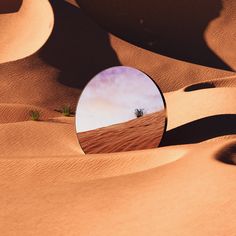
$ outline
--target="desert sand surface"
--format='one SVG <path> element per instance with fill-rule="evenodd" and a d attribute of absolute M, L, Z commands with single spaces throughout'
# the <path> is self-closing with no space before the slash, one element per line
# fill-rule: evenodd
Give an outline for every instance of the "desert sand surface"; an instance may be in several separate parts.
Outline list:
<path fill-rule="evenodd" d="M 223 7 L 220 14 L 209 21 L 202 36 L 212 53 L 232 69 L 225 70 L 209 65 L 209 61 L 194 62 L 189 60 L 184 60 L 163 52 L 139 47 L 113 35 L 102 29 L 82 11 L 94 5 L 96 1 L 86 1 L 92 5 L 78 7 L 65 1 L 50 1 L 54 14 L 54 27 L 47 42 L 45 36 L 49 33 L 48 22 L 51 16 L 47 0 L 37 1 L 23 0 L 22 5 L 15 6 L 14 17 L 22 19 L 21 31 L 32 33 L 38 40 L 16 37 L 7 32 L 12 23 L 3 32 L 0 26 L 1 41 L 3 37 L 13 40 L 12 49 L 5 51 L 5 43 L 0 43 L 1 57 L 0 74 L 0 149 L 0 200 L 1 204 L 0 219 L 1 235 L 117 235 L 210 236 L 234 236 L 236 231 L 236 160 L 236 119 L 235 54 L 236 46 L 234 38 L 236 31 L 235 23 L 236 5 L 234 0 L 222 0 Z M 100 70 L 116 65 L 133 66 L 146 72 L 160 85 L 166 100 L 168 115 L 167 131 L 159 148 L 145 150 L 102 154 L 83 154 L 76 136 L 74 117 L 65 117 L 53 110 L 69 103 L 74 108 L 83 87 Z M 35 16 L 41 16 L 41 24 L 36 27 L 40 36 L 24 29 L 31 26 L 32 15 L 22 9 L 28 4 L 32 7 Z M 43 118 L 39 121 L 29 121 L 28 112 L 31 108 L 38 109 Z M 1 25 L 11 13 L 1 10 L 0 19 Z M 178 15 L 183 11 L 188 13 L 188 8 L 178 8 Z M 13 53 L 18 38 L 20 47 Z M 192 47 L 191 54 L 197 53 L 197 48 Z M 44 5 L 47 10 L 42 11 L 40 4 Z M 184 32 L 179 32 L 180 37 L 184 38 Z M 161 32 L 164 38 L 165 27 Z M 35 42 L 40 43 L 36 46 L 31 44 Z M 161 22 L 169 22 L 166 18 Z M 172 46 L 172 41 L 166 41 Z"/>
<path fill-rule="evenodd" d="M 126 122 L 116 124 L 92 130 L 77 133 L 80 145 L 82 148 L 85 154 L 108 153 L 127 151 L 130 151 L 154 148 L 158 146 L 162 138 L 162 136 L 166 127 L 166 114 L 165 110 L 157 112 L 151 114 L 147 114 L 142 117 L 130 120 Z"/>
<path fill-rule="evenodd" d="M 12 61 L 23 58 L 32 54 L 38 50 L 47 40 L 53 28 L 54 19 L 52 9 L 48 1 L 44 0 L 34 2 L 30 0 L 15 0 L 11 1 L 5 0 L 1 0 L 0 7 L 0 50 L 0 64 L 8 61 Z"/>

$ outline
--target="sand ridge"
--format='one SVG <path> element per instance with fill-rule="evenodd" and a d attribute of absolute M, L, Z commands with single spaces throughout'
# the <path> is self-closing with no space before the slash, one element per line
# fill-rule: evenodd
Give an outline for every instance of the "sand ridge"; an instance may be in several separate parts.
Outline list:
<path fill-rule="evenodd" d="M 54 22 L 54 18 L 53 13 L 51 6 L 47 0 L 43 0 L 35 2 L 34 3 L 30 0 L 26 0 L 22 1 L 17 0 L 13 2 L 12 1 L 12 5 L 8 4 L 4 7 L 9 8 L 7 13 L 0 15 L 0 48 L 1 52 L 0 59 L 0 63 L 2 63 L 17 60 L 28 56 L 32 54 L 42 47 L 47 40 L 52 31 Z M 3 8 L 4 2 L 8 2 L 5 0 L 3 0 Z"/>
<path fill-rule="evenodd" d="M 141 117 L 125 122 L 104 127 L 93 130 L 82 132 L 77 133 L 80 145 L 86 154 L 97 153 L 108 153 L 126 151 L 130 151 L 146 149 L 150 149 L 158 146 L 161 140 L 166 127 L 166 110 L 145 115 Z"/>
<path fill-rule="evenodd" d="M 209 236 L 234 235 L 236 231 L 235 204 L 236 193 L 235 150 L 236 135 L 235 124 L 235 72 L 201 66 L 164 56 L 133 45 L 103 30 L 86 16 L 80 8 L 63 1 L 50 1 L 54 11 L 55 23 L 49 39 L 39 51 L 24 59 L 8 62 L 0 65 L 0 148 L 0 183 L 1 197 L 0 226 L 2 235 L 153 235 Z M 119 64 L 133 66 L 146 72 L 160 85 L 166 99 L 168 116 L 168 127 L 160 148 L 107 154 L 84 154 L 79 145 L 76 135 L 74 117 L 65 117 L 54 111 L 66 103 L 75 106 L 81 91 L 90 78 L 102 69 Z M 234 68 L 234 43 L 232 39 L 236 9 L 234 1 L 225 0 L 223 14 L 209 25 L 209 31 L 205 33 L 211 50 Z M 29 109 L 38 109 L 42 115 L 42 120 L 37 122 L 28 120 Z M 36 8 L 47 1 L 40 2 L 24 0 L 24 3 Z M 25 51 L 32 53 L 37 47 L 21 47 L 24 53 L 16 56 L 26 57 Z M 29 16 L 25 11 L 25 19 L 19 10 L 14 16 L 29 21 Z M 47 38 L 41 36 L 40 46 Z"/>
<path fill-rule="evenodd" d="M 66 173 L 60 172 L 63 176 L 53 178 L 59 167 L 54 164 L 55 169 L 52 173 L 47 171 L 47 167 L 42 169 L 38 167 L 27 169 L 31 172 L 23 172 L 21 178 L 26 177 L 24 181 L 8 188 L 2 187 L 5 193 L 1 198 L 1 202 L 6 204 L 1 214 L 5 214 L 14 207 L 14 214 L 16 218 L 21 215 L 21 224 L 15 221 L 8 225 L 8 231 L 41 234 L 60 233 L 64 234 L 78 232 L 82 234 L 110 234 L 116 230 L 116 235 L 123 235 L 122 231 L 138 235 L 151 234 L 156 231 L 164 235 L 174 234 L 176 230 L 183 235 L 189 235 L 191 231 L 196 235 L 201 234 L 206 235 L 210 233 L 217 235 L 234 233 L 234 218 L 230 221 L 225 221 L 226 216 L 234 215 L 235 209 L 232 197 L 232 190 L 235 186 L 235 170 L 234 166 L 223 164 L 215 159 L 215 155 L 225 147 L 232 145 L 232 141 L 215 145 L 212 149 L 212 144 L 202 145 L 200 151 L 198 144 L 197 151 L 194 147 L 185 157 L 161 167 L 153 168 L 139 173 L 96 180 L 78 182 L 75 176 L 75 172 L 70 170 L 73 165 L 65 172 L 71 174 L 70 178 L 63 179 Z M 220 227 L 199 227 L 199 225 L 211 224 L 213 217 L 216 225 L 224 224 L 224 228 Z M 7 178 L 1 179 L 8 187 L 10 183 L 17 183 L 14 178 L 8 182 Z M 24 209 L 29 209 L 29 203 L 35 214 L 26 213 Z M 40 221 L 36 229 L 31 226 Z M 11 171 L 7 173 L 10 178 L 12 171 L 12 167 Z M 60 223 L 60 227 L 52 228 Z M 24 186 L 24 191 L 18 187 Z M 90 225 L 86 224 L 88 217 Z M 32 180 L 35 185 L 30 185 Z M 183 227 L 186 223 L 189 227 Z M 135 227 L 138 222 L 139 228 Z M 124 223 L 119 224 L 120 220 Z M 217 213 L 218 217 L 214 218 Z M 11 197 L 18 196 L 18 198 Z"/>
<path fill-rule="evenodd" d="M 235 71 L 235 57 L 233 52 L 236 46 L 233 38 L 235 34 L 235 24 L 236 20 L 234 16 L 236 4 L 234 0 L 212 0 L 211 2 L 203 1 L 183 1 L 173 2 L 170 0 L 162 1 L 150 0 L 147 2 L 138 1 L 135 5 L 135 9 L 132 2 L 119 0 L 102 0 L 98 2 L 95 0 L 88 1 L 84 0 L 77 0 L 83 10 L 95 21 L 108 31 L 113 33 L 119 37 L 156 53 L 180 60 L 216 68 Z"/>

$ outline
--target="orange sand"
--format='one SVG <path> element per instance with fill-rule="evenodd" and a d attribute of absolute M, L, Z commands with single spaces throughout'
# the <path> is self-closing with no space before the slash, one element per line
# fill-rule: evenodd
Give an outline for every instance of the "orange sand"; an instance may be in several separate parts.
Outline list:
<path fill-rule="evenodd" d="M 100 128 L 93 130 L 77 133 L 78 138 L 81 146 L 86 154 L 99 153 L 107 153 L 139 150 L 146 149 L 150 149 L 158 146 L 161 140 L 165 127 L 165 123 L 166 115 L 165 111 L 162 111 L 151 114 L 146 115 L 142 117 L 125 122 Z"/>
<path fill-rule="evenodd" d="M 202 66 L 168 57 L 137 47 L 102 30 L 85 15 L 80 8 L 63 1 L 51 1 L 54 10 L 55 24 L 51 35 L 40 51 L 26 58 L 17 61 L 12 61 L 32 54 L 44 43 L 50 31 L 51 13 L 46 0 L 36 1 L 24 0 L 20 10 L 10 15 L 3 12 L 0 16 L 0 24 L 7 27 L 0 27 L 0 36 L 1 62 L 11 62 L 0 64 L 0 123 L 0 181 L 1 201 L 0 221 L 1 235 L 119 235 L 206 236 L 234 236 L 236 231 L 236 168 L 235 164 L 236 146 L 236 90 L 235 86 L 236 74 L 232 71 L 228 71 Z M 119 64 L 136 67 L 148 73 L 160 86 L 165 93 L 168 115 L 168 127 L 160 148 L 146 150 L 104 154 L 94 154 L 84 155 L 77 141 L 73 117 L 65 118 L 53 110 L 70 103 L 74 108 L 82 88 L 94 74 L 107 67 Z M 219 17 L 211 22 L 205 32 L 205 39 L 211 50 L 235 70 L 235 25 L 236 5 L 234 0 L 223 0 L 224 7 Z M 42 114 L 42 121 L 36 122 L 28 120 L 27 113 L 32 108 L 38 108 Z M 22 19 L 22 24 L 18 25 L 14 17 Z M 32 14 L 40 19 L 36 25 Z M 21 33 L 31 33 L 30 39 Z M 7 38 L 8 44 L 2 42 L 3 38 Z M 4 45 L 10 46 L 8 51 Z"/>
<path fill-rule="evenodd" d="M 49 36 L 53 28 L 54 19 L 52 10 L 50 5 L 47 0 L 34 1 L 30 0 L 1 0 L 0 7 L 8 13 L 0 15 L 0 52 L 0 63 L 11 61 L 23 58 L 32 54 L 40 48 L 45 43 Z M 11 4 L 8 2 L 12 2 Z"/>

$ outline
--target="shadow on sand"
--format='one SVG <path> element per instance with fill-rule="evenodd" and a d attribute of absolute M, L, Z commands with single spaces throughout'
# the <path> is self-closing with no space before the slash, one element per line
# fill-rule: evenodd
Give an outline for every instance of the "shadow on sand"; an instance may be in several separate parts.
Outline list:
<path fill-rule="evenodd" d="M 39 55 L 45 62 L 57 68 L 61 71 L 60 76 L 58 79 L 62 84 L 76 88 L 83 88 L 92 77 L 102 70 L 112 66 L 120 65 L 120 63 L 112 47 L 111 48 L 108 34 L 83 14 L 80 9 L 62 0 L 55 1 L 50 1 L 54 11 L 55 23 L 52 34 L 47 42 L 41 50 Z"/>
<path fill-rule="evenodd" d="M 184 144 L 196 143 L 200 142 L 220 136 L 236 134 L 236 115 L 232 114 L 226 114 L 222 115 L 217 115 L 204 118 L 194 121 L 173 129 L 166 132 L 161 142 L 160 146 L 164 146 Z"/>
<path fill-rule="evenodd" d="M 204 38 L 204 33 L 208 25 L 211 21 L 219 16 L 223 6 L 221 0 L 214 0 L 210 1 L 200 0 L 180 0 L 176 1 L 170 0 L 154 0 L 142 1 L 104 0 L 96 1 L 98 0 L 77 0 L 83 10 L 84 10 L 97 22 L 98 22 L 110 32 L 132 43 L 157 53 L 181 60 L 210 67 L 228 70 L 232 70 L 229 66 L 224 63 L 208 46 Z"/>
<path fill-rule="evenodd" d="M 14 13 L 18 11 L 19 11 L 20 8 L 22 4 L 23 0 L 0 0 L 0 14 Z"/>
<path fill-rule="evenodd" d="M 236 165 L 236 142 L 232 143 L 228 145 L 221 150 L 216 154 L 216 159 L 226 164 L 235 165 Z"/>

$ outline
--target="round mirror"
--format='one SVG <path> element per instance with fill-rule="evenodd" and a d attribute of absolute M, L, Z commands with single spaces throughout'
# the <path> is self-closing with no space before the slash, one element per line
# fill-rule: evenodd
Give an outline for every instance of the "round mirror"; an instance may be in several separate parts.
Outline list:
<path fill-rule="evenodd" d="M 76 112 L 76 130 L 79 142 L 85 154 L 86 153 L 106 153 L 128 151 L 154 148 L 158 147 L 166 127 L 166 110 L 164 98 L 160 90 L 153 80 L 144 73 L 134 68 L 123 66 L 117 66 L 105 70 L 96 75 L 86 86 L 82 92 L 77 105 Z"/>

